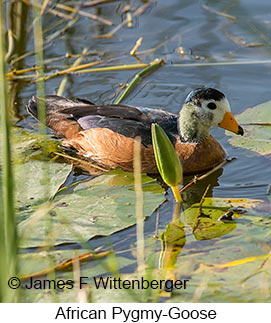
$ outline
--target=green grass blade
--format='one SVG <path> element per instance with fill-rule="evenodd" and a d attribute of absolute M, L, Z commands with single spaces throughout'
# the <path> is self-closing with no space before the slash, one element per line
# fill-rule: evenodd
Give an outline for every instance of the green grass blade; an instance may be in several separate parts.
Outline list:
<path fill-rule="evenodd" d="M 16 291 L 9 288 L 7 283 L 9 278 L 16 276 L 17 247 L 16 242 L 16 231 L 14 210 L 13 199 L 14 201 L 13 192 L 14 188 L 12 167 L 11 158 L 11 148 L 10 127 L 11 129 L 8 107 L 8 100 L 6 80 L 6 70 L 5 55 L 6 51 L 5 46 L 4 21 L 3 16 L 3 7 L 0 5 L 0 88 L 1 124 L 1 130 L 0 135 L 2 138 L 1 143 L 1 154 L 2 158 L 1 162 L 2 166 L 2 195 L 1 202 L 4 204 L 1 206 L 0 231 L 1 268 L 0 269 L 0 301 L 5 302 L 15 302 L 18 295 Z"/>

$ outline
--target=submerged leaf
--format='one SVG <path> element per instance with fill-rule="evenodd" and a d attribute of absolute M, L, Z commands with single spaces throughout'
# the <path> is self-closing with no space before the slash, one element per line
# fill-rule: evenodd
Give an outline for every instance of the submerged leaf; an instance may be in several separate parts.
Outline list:
<path fill-rule="evenodd" d="M 88 252 L 78 255 L 78 254 L 73 257 L 66 260 L 62 261 L 56 265 L 51 266 L 53 267 L 48 267 L 42 270 L 31 273 L 26 274 L 20 277 L 21 280 L 27 280 L 31 278 L 43 276 L 47 275 L 53 272 L 63 272 L 72 271 L 73 269 L 73 262 L 77 262 L 81 265 L 84 263 L 92 261 L 103 258 L 109 255 L 110 252 L 106 251 L 102 252 Z M 33 256 L 36 254 L 32 254 Z"/>
<path fill-rule="evenodd" d="M 271 156 L 271 112 L 271 101 L 267 102 L 248 109 L 236 116 L 237 121 L 242 124 L 244 124 L 244 136 L 234 136 L 230 139 L 230 143 L 235 146 L 237 146 L 254 151 L 262 155 Z M 229 135 L 231 133 L 226 133 Z"/>
<path fill-rule="evenodd" d="M 50 302 L 55 301 L 78 302 L 79 290 L 76 286 L 76 273 L 72 270 L 67 272 L 57 271 L 53 274 L 55 278 L 45 277 L 36 278 L 32 281 L 42 284 L 44 278 L 51 282 L 49 286 L 53 286 L 53 283 L 64 282 L 60 287 L 55 289 L 51 288 L 38 289 L 34 288 L 30 289 L 22 288 L 21 292 L 21 296 L 24 302 Z M 90 249 L 69 249 L 67 250 L 62 249 L 58 250 L 45 250 L 28 253 L 18 254 L 19 273 L 18 271 L 19 276 L 28 275 L 30 277 L 38 271 L 45 272 L 67 261 L 72 258 L 81 256 L 90 252 Z M 86 283 L 84 290 L 95 289 L 95 293 L 99 291 L 96 287 L 94 281 L 94 277 L 100 277 L 106 274 L 112 275 L 110 269 L 109 257 L 97 260 L 94 260 L 90 263 L 86 263 L 80 267 L 80 276 L 84 277 L 84 283 Z M 118 268 L 124 270 L 122 269 L 132 264 L 136 261 L 119 255 L 116 259 Z M 30 281 L 23 281 L 22 285 L 29 285 Z M 101 288 L 101 295 L 105 290 Z"/>

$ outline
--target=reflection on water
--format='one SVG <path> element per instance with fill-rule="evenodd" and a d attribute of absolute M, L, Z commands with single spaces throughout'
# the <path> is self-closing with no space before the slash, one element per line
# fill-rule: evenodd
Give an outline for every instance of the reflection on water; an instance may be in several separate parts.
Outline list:
<path fill-rule="evenodd" d="M 207 192 L 206 197 L 209 197 L 213 196 L 214 187 L 219 186 L 219 178 L 223 173 L 223 169 L 218 169 L 218 170 L 210 175 L 204 179 L 193 185 L 186 190 L 182 193 L 184 203 L 183 204 L 183 208 L 186 209 L 188 208 L 195 203 L 198 203 L 201 199 L 208 185 L 210 184 L 210 187 Z M 192 177 L 187 177 L 189 178 L 185 178 L 185 185 L 188 181 L 192 180 Z"/>

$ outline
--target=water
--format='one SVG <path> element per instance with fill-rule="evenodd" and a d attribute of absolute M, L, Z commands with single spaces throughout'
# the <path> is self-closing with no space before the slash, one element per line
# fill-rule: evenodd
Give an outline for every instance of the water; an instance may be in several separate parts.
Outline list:
<path fill-rule="evenodd" d="M 205 10 L 198 1 L 171 1 L 159 2 L 136 20 L 134 29 L 122 28 L 113 39 L 94 39 L 98 34 L 108 32 L 113 28 L 105 26 L 98 28 L 97 24 L 83 17 L 71 30 L 55 40 L 45 49 L 45 58 L 53 58 L 68 53 L 79 53 L 85 46 L 96 53 L 102 59 L 114 58 L 113 64 L 136 63 L 135 59 L 127 54 L 141 35 L 144 41 L 138 52 L 151 49 L 163 45 L 156 50 L 139 56 L 145 63 L 159 56 L 165 58 L 166 65 L 142 81 L 133 93 L 125 100 L 126 104 L 159 108 L 178 113 L 184 99 L 191 89 L 204 85 L 220 89 L 228 96 L 234 114 L 241 112 L 247 108 L 266 101 L 270 99 L 270 79 L 271 71 L 268 64 L 229 65 L 217 66 L 180 66 L 176 64 L 208 62 L 240 62 L 250 60 L 264 60 L 270 57 L 270 44 L 265 42 L 267 35 L 261 36 L 258 26 L 267 32 L 271 27 L 271 15 L 266 9 L 268 1 L 259 1 L 256 6 L 253 1 L 208 1 L 203 4 L 216 11 L 230 8 L 228 13 L 237 16 L 235 21 Z M 228 194 L 233 197 L 266 198 L 267 185 L 271 182 L 271 172 L 266 172 L 270 166 L 269 160 L 254 153 L 240 148 L 232 147 L 228 142 L 223 129 L 212 129 L 212 133 L 225 148 L 229 156 L 238 157 L 237 161 L 225 167 L 223 173 L 219 178 L 219 185 L 214 188 L 214 196 L 222 196 Z M 113 101 L 118 84 L 128 82 L 136 71 L 126 71 L 95 73 L 70 76 L 64 95 L 70 97 L 82 97 L 98 103 L 107 103 Z M 33 120 L 27 113 L 23 104 L 35 93 L 35 83 L 25 87 L 18 95 L 20 102 L 18 117 L 23 120 L 18 125 L 33 125 Z M 102 7 L 100 14 L 118 25 L 121 19 L 119 15 L 120 5 L 112 4 Z M 55 93 L 63 77 L 57 77 L 46 82 L 46 93 Z M 247 43 L 264 43 L 262 47 L 245 47 L 235 43 L 229 37 L 229 33 L 233 36 L 245 39 Z M 44 22 L 45 30 L 57 19 L 51 15 L 46 15 Z M 188 55 L 181 57 L 176 50 L 181 46 Z M 26 66 L 33 64 L 35 59 L 31 56 L 24 61 Z M 63 68 L 67 62 L 63 60 L 55 64 L 57 68 Z M 27 48 L 31 49 L 33 45 L 31 37 L 27 43 Z M 249 22 L 252 32 L 242 27 Z M 200 58 L 195 61 L 194 56 Z"/>
<path fill-rule="evenodd" d="M 270 0 L 213 1 L 170 0 L 158 2 L 147 10 L 142 16 L 136 18 L 132 29 L 125 27 L 119 30 L 114 38 L 108 39 L 95 38 L 100 35 L 111 31 L 113 27 L 104 26 L 83 17 L 68 31 L 46 46 L 45 59 L 57 57 L 66 53 L 80 53 L 85 47 L 94 52 L 92 58 L 112 61 L 109 65 L 136 64 L 136 59 L 128 55 L 139 36 L 144 38 L 138 53 L 139 58 L 146 63 L 156 58 L 165 58 L 166 65 L 143 80 L 139 85 L 123 103 L 131 105 L 165 109 L 171 112 L 178 113 L 184 99 L 190 90 L 203 85 L 217 88 L 224 92 L 231 103 L 233 114 L 238 114 L 247 108 L 270 100 L 270 81 L 271 73 L 270 64 L 261 64 L 261 60 L 270 59 L 271 46 L 270 33 L 271 25 Z M 225 197 L 242 197 L 268 200 L 267 189 L 271 182 L 271 160 L 248 150 L 231 146 L 224 130 L 216 128 L 210 131 L 223 146 L 231 158 L 236 156 L 237 160 L 227 165 L 206 180 L 199 183 L 186 192 L 186 197 L 190 204 L 199 202 L 207 184 L 211 182 L 211 188 L 206 196 Z M 97 103 L 113 103 L 120 83 L 127 83 L 134 77 L 135 70 L 69 75 L 67 85 L 63 95 L 69 97 L 82 97 Z M 14 117 L 19 127 L 35 128 L 35 121 L 26 113 L 25 104 L 36 91 L 36 85 L 23 83 L 16 93 L 17 108 Z M 111 235 L 115 250 L 126 249 L 135 243 L 135 227 Z M 121 1 L 104 6 L 95 12 L 117 24 L 121 22 Z M 159 228 L 163 228 L 172 218 L 172 195 L 169 190 L 167 197 L 169 201 L 160 208 Z M 55 93 L 63 77 L 57 77 L 46 81 L 46 94 Z M 153 214 L 145 223 L 146 237 L 152 236 L 155 230 L 156 214 Z M 188 63 L 207 63 L 209 62 L 228 62 L 233 64 L 216 66 L 184 66 L 180 64 Z M 44 20 L 45 29 L 59 20 L 48 13 Z M 67 58 L 52 64 L 57 69 L 64 69 L 69 62 Z M 24 66 L 33 66 L 35 56 L 29 55 L 24 62 Z M 33 47 L 33 37 L 30 35 L 26 42 L 26 49 L 30 51 Z M 91 240 L 91 246 L 96 247 L 104 243 L 103 238 Z M 212 11 L 224 12 L 237 18 L 232 19 L 210 12 Z M 242 45 L 242 40 L 247 44 L 259 43 L 264 46 L 247 47 Z M 238 63 L 258 60 L 257 64 L 238 64 Z M 179 55 L 178 50 L 182 46 L 186 56 Z M 45 40 L 52 34 L 52 30 L 45 33 Z M 135 270 L 132 265 L 129 271 Z M 204 5 L 212 9 L 207 10 Z M 143 3 L 134 1 L 139 5 Z"/>

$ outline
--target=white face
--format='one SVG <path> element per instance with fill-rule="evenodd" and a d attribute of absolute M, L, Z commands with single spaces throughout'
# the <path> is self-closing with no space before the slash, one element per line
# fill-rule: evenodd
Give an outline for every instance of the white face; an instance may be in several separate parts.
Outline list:
<path fill-rule="evenodd" d="M 212 126 L 219 126 L 219 124 L 223 119 L 226 112 L 231 112 L 230 104 L 226 98 L 224 98 L 218 101 L 217 101 L 213 99 L 207 100 L 202 99 L 201 102 L 201 107 L 197 106 L 194 108 L 196 108 L 196 112 L 202 123 L 209 127 Z"/>

